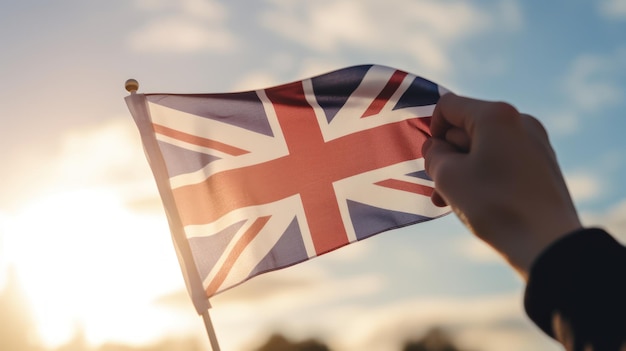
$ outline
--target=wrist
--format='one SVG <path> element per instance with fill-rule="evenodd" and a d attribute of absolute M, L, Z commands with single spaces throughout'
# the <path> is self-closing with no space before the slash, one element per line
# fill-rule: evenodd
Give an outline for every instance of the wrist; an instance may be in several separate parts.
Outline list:
<path fill-rule="evenodd" d="M 566 237 L 581 230 L 583 228 L 577 217 L 565 221 L 551 224 L 544 223 L 540 229 L 525 233 L 520 233 L 516 237 L 520 239 L 515 242 L 511 243 L 511 247 L 505 256 L 507 260 L 526 282 L 527 281 L 533 266 L 542 254 L 561 240 Z"/>

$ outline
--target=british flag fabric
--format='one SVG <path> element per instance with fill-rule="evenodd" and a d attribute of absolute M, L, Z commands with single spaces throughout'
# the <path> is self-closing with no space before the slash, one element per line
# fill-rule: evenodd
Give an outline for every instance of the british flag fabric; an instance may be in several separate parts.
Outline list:
<path fill-rule="evenodd" d="M 127 103 L 140 131 L 145 150 L 159 188 L 188 287 L 198 310 L 204 309 L 203 300 L 263 273 L 296 264 L 381 232 L 432 219 L 448 213 L 450 209 L 435 207 L 430 200 L 434 185 L 425 173 L 421 147 L 430 134 L 429 123 L 435 104 L 446 90 L 432 82 L 397 69 L 376 65 L 365 65 L 346 68 L 304 80 L 256 91 L 216 94 L 133 94 L 127 97 Z"/>

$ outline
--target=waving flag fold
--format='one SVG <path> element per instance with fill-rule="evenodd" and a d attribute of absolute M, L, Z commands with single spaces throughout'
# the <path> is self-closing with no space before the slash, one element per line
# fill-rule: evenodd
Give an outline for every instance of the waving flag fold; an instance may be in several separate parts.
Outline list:
<path fill-rule="evenodd" d="M 436 218 L 449 212 L 447 208 L 436 208 L 430 201 L 434 183 L 425 175 L 421 147 L 429 135 L 429 121 L 436 103 L 445 90 L 434 83 L 403 71 L 378 65 L 365 65 L 347 68 L 289 84 L 255 91 L 217 94 L 131 94 L 126 101 L 140 131 L 146 154 L 157 182 L 188 289 L 199 313 L 208 307 L 208 298 L 259 274 L 298 263 L 384 231 Z"/>

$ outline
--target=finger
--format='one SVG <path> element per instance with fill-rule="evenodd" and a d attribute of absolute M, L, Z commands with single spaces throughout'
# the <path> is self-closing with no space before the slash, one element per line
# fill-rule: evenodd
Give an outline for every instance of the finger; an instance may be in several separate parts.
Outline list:
<path fill-rule="evenodd" d="M 451 99 L 447 96 L 455 95 L 452 93 L 448 93 L 442 96 L 441 96 L 438 102 L 435 107 L 430 124 L 431 136 L 444 139 L 445 133 L 451 126 L 442 115 L 441 109 L 443 104 L 444 104 L 444 100 Z"/>
<path fill-rule="evenodd" d="M 533 137 L 538 141 L 537 145 L 541 145 L 544 147 L 544 151 L 550 156 L 551 161 L 556 169 L 560 168 L 558 165 L 556 154 L 550 143 L 548 134 L 545 128 L 541 122 L 537 119 L 532 116 L 525 114 L 521 114 L 522 124 L 528 135 Z"/>
<path fill-rule="evenodd" d="M 534 117 L 528 114 L 520 113 L 520 115 L 523 120 L 523 125 L 531 134 L 535 134 L 547 140 L 549 139 L 546 129 L 540 121 Z"/>
<path fill-rule="evenodd" d="M 448 204 L 437 188 L 441 165 L 446 162 L 450 162 L 450 158 L 458 155 L 459 153 L 456 146 L 445 141 L 432 138 L 423 145 L 423 152 L 425 163 L 425 169 L 430 178 L 434 180 L 435 184 L 435 189 L 431 196 L 431 201 L 435 206 L 440 207 L 448 206 Z"/>
<path fill-rule="evenodd" d="M 431 201 L 435 206 L 440 207 L 445 207 L 449 205 L 447 203 L 440 194 L 436 190 L 432 193 L 431 197 Z"/>
<path fill-rule="evenodd" d="M 441 164 L 447 162 L 450 158 L 459 154 L 455 146 L 445 141 L 432 138 L 424 145 L 427 146 L 423 149 L 424 153 L 425 169 L 427 174 L 437 183 L 438 171 Z"/>
<path fill-rule="evenodd" d="M 446 141 L 456 147 L 458 151 L 467 152 L 469 151 L 471 142 L 469 137 L 467 133 L 463 130 L 459 128 L 452 128 L 446 131 L 445 137 L 445 141 Z"/>
<path fill-rule="evenodd" d="M 431 132 L 434 137 L 444 139 L 447 131 L 454 127 L 462 129 L 472 138 L 475 124 L 487 116 L 491 117 L 503 114 L 518 114 L 514 107 L 505 103 L 497 103 L 469 98 L 449 93 L 440 98 L 435 108 L 431 122 Z"/>
<path fill-rule="evenodd" d="M 537 140 L 537 145 L 543 145 L 547 152 L 551 155 L 556 163 L 556 155 L 550 143 L 548 134 L 545 128 L 541 122 L 537 119 L 532 116 L 521 113 L 520 116 L 522 126 L 529 137 L 533 137 L 536 142 Z"/>
<path fill-rule="evenodd" d="M 435 108 L 431 122 L 431 132 L 434 137 L 443 138 L 448 129 L 454 127 L 463 129 L 467 131 L 466 120 L 471 118 L 473 116 L 480 110 L 479 106 L 487 102 L 473 99 L 457 95 L 449 92 L 440 98 Z"/>

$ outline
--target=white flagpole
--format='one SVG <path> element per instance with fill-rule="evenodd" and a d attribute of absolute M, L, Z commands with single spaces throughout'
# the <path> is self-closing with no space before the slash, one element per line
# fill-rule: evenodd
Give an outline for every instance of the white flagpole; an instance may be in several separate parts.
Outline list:
<path fill-rule="evenodd" d="M 209 339 L 211 346 L 211 351 L 220 351 L 219 343 L 218 342 L 209 313 L 208 309 L 202 313 L 202 316 Z M 134 79 L 128 79 L 125 83 L 125 89 L 132 95 L 136 94 L 139 87 L 138 81 Z"/>
<path fill-rule="evenodd" d="M 207 310 L 202 313 L 202 316 L 208 336 L 210 341 L 212 351 L 220 351 L 220 347 L 215 333 L 211 319 L 209 314 L 209 310 Z"/>

